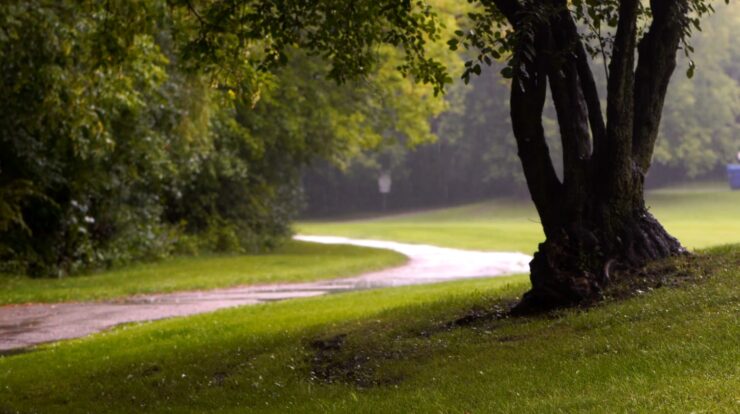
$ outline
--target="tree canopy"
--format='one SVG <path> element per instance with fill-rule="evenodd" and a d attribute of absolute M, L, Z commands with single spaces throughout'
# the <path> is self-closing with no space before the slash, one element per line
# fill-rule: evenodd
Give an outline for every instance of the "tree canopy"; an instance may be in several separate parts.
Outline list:
<path fill-rule="evenodd" d="M 97 2 L 32 0 L 6 2 L 0 5 L 0 64 L 3 78 L 0 88 L 6 99 L 0 119 L 0 257 L 3 271 L 63 275 L 91 268 L 198 251 L 259 251 L 271 248 L 290 233 L 289 223 L 302 202 L 297 177 L 301 167 L 319 156 L 342 164 L 353 154 L 394 138 L 412 144 L 434 139 L 426 119 L 444 110 L 444 101 L 432 99 L 434 88 L 418 85 L 396 72 L 404 57 L 390 46 L 374 50 L 374 62 L 368 62 L 361 78 L 348 79 L 341 85 L 325 77 L 332 70 L 327 58 L 313 55 L 292 42 L 280 46 L 280 57 L 290 57 L 291 66 L 274 63 L 270 45 L 255 31 L 240 32 L 223 2 L 187 2 L 150 0 Z M 440 47 L 438 54 L 453 66 L 457 57 Z M 250 18 L 268 19 L 267 13 L 251 14 Z M 269 20 L 254 23 L 269 29 Z M 217 23 L 205 23 L 222 15 Z"/>

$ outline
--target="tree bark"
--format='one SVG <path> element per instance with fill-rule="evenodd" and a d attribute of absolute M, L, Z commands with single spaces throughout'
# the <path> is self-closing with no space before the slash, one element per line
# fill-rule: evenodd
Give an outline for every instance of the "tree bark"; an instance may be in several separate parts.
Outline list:
<path fill-rule="evenodd" d="M 577 47 L 580 43 L 577 32 L 574 25 L 564 0 L 551 1 L 552 13 L 547 34 L 550 40 L 544 53 L 548 62 L 548 78 L 553 102 L 555 107 L 560 130 L 563 155 L 563 198 L 565 217 L 560 217 L 566 221 L 581 222 L 584 218 L 584 208 L 587 204 L 588 193 L 582 190 L 590 186 L 590 173 L 591 141 L 589 127 L 589 111 L 582 85 L 577 56 Z"/>
<path fill-rule="evenodd" d="M 649 168 L 658 132 L 665 97 L 670 78 L 676 66 L 676 54 L 686 21 L 688 5 L 686 0 L 674 1 L 660 1 L 652 0 L 651 7 L 654 17 L 649 30 L 638 45 L 639 55 L 635 78 L 635 92 L 634 99 L 635 121 L 633 136 L 633 154 L 639 168 L 645 175 Z"/>
<path fill-rule="evenodd" d="M 542 115 L 546 97 L 547 79 L 547 64 L 542 54 L 530 54 L 534 59 L 529 58 L 522 52 L 520 59 L 526 70 L 527 75 L 519 71 L 515 71 L 511 84 L 510 107 L 513 131 L 517 142 L 518 152 L 531 196 L 540 217 L 546 236 L 552 236 L 551 232 L 559 227 L 562 213 L 560 196 L 562 192 L 562 184 L 559 180 L 552 163 L 542 124 Z M 539 43 L 546 41 L 540 32 L 527 37 L 528 43 L 520 46 L 532 50 L 543 47 Z"/>

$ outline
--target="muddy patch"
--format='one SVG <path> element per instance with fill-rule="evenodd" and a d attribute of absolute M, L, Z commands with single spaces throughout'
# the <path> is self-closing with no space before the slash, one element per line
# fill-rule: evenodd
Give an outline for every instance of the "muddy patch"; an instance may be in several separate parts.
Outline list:
<path fill-rule="evenodd" d="M 447 323 L 446 327 L 450 329 L 460 327 L 464 327 L 473 326 L 485 323 L 510 318 L 510 310 L 516 302 L 500 302 L 502 303 L 497 303 L 487 308 L 473 308 L 461 317 Z"/>
<path fill-rule="evenodd" d="M 12 323 L 0 324 L 0 334 L 5 335 L 14 335 L 29 332 L 35 329 L 41 322 L 40 318 L 32 318 L 34 319 L 19 320 L 18 322 Z"/>
<path fill-rule="evenodd" d="M 526 335 L 505 335 L 494 339 L 498 342 L 501 343 L 505 343 L 518 342 L 526 339 L 529 337 Z"/>
<path fill-rule="evenodd" d="M 229 375 L 225 372 L 220 371 L 222 372 L 217 372 L 213 374 L 211 380 L 209 381 L 209 385 L 211 386 L 215 386 L 219 387 L 223 386 L 225 382 Z"/>
<path fill-rule="evenodd" d="M 708 254 L 687 254 L 681 257 L 671 258 L 652 263 L 645 267 L 637 270 L 623 269 L 617 267 L 613 278 L 614 282 L 608 286 L 605 292 L 605 298 L 613 300 L 619 300 L 640 295 L 653 290 L 666 287 L 675 288 L 700 283 L 715 274 L 721 274 L 729 269 L 735 269 L 740 267 L 740 248 L 730 254 L 719 256 Z"/>
<path fill-rule="evenodd" d="M 403 359 L 403 353 L 386 350 L 379 348 L 361 350 L 347 344 L 347 334 L 341 334 L 329 338 L 313 340 L 308 344 L 309 354 L 310 380 L 325 384 L 335 384 L 339 383 L 352 385 L 360 389 L 396 385 L 403 381 L 403 377 L 397 373 L 389 372 L 385 369 L 391 361 Z"/>
<path fill-rule="evenodd" d="M 497 301 L 489 305 L 475 306 L 454 319 L 443 319 L 410 328 L 376 328 L 369 326 L 307 341 L 304 346 L 309 373 L 309 380 L 324 384 L 347 384 L 361 389 L 398 385 L 419 366 L 442 352 L 449 352 L 456 342 L 444 335 L 454 330 L 461 329 L 489 334 L 499 326 L 501 321 L 509 318 L 508 311 L 511 305 L 509 302 Z M 505 338 L 497 342 L 516 341 L 525 337 Z"/>

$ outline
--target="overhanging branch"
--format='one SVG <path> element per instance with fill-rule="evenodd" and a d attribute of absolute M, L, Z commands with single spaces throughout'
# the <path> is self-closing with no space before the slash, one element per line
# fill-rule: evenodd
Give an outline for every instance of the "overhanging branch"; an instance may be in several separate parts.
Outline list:
<path fill-rule="evenodd" d="M 652 0 L 651 5 L 653 12 L 653 18 L 649 30 L 640 42 L 638 48 L 639 56 L 635 76 L 634 113 L 634 126 L 632 152 L 637 165 L 644 175 L 649 168 L 658 131 L 665 97 L 670 78 L 676 66 L 676 54 L 682 34 L 688 8 L 687 0 L 665 1 Z"/>

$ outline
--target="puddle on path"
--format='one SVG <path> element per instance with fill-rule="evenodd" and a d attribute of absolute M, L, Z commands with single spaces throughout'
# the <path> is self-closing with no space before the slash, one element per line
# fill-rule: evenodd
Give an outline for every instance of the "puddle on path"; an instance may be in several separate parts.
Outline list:
<path fill-rule="evenodd" d="M 295 239 L 311 242 L 333 244 L 345 244 L 394 250 L 409 257 L 408 263 L 399 267 L 369 273 L 354 277 L 303 283 L 260 285 L 202 291 L 147 295 L 140 295 L 116 301 L 102 302 L 14 305 L 0 307 L 0 355 L 37 344 L 79 337 L 104 330 L 120 324 L 198 314 L 224 308 L 297 298 L 317 296 L 329 293 L 383 287 L 431 283 L 467 278 L 497 276 L 528 272 L 528 263 L 532 257 L 519 253 L 470 251 L 432 246 L 373 240 L 362 240 L 328 236 L 299 236 Z"/>

